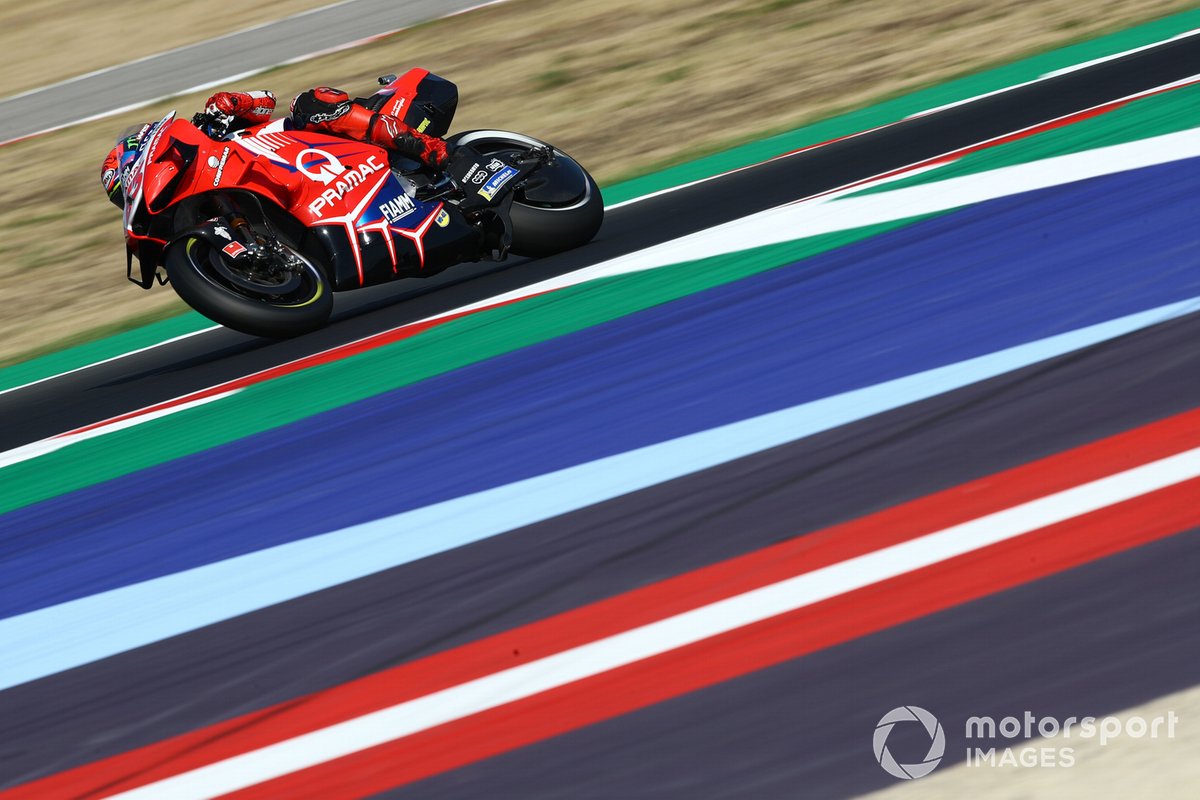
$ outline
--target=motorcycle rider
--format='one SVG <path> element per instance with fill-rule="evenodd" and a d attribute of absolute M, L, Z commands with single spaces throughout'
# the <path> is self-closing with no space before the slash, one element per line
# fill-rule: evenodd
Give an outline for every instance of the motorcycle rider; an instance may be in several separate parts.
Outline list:
<path fill-rule="evenodd" d="M 435 169 L 442 168 L 448 159 L 447 145 L 443 139 L 419 132 L 392 115 L 373 111 L 340 90 L 329 87 L 316 87 L 297 95 L 290 107 L 291 120 L 296 129 L 325 133 L 365 142 L 414 158 Z M 217 92 L 207 100 L 204 111 L 194 116 L 192 122 L 212 138 L 221 139 L 238 130 L 269 120 L 276 107 L 276 98 L 271 92 L 263 90 L 250 92 Z M 125 198 L 120 184 L 127 169 L 136 159 L 141 141 L 150 127 L 148 123 L 135 133 L 129 133 L 117 142 L 103 162 L 101 181 L 110 201 L 123 208 Z"/>

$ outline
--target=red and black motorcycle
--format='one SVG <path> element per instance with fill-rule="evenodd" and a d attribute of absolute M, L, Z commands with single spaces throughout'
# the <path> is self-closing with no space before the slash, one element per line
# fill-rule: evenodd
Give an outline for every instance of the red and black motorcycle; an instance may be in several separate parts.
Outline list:
<path fill-rule="evenodd" d="M 251 334 L 273 337 L 294 336 L 323 326 L 332 312 L 332 294 L 401 278 L 429 276 L 460 262 L 503 259 L 509 254 L 542 256 L 581 246 L 595 237 L 603 218 L 603 201 L 595 181 L 579 163 L 551 145 L 523 134 L 499 130 L 474 130 L 447 137 L 452 156 L 442 172 L 367 143 L 293 129 L 289 119 L 281 119 L 215 139 L 171 113 L 142 136 L 138 156 L 123 176 L 125 236 L 129 253 L 127 276 L 145 289 L 168 281 L 191 307 L 218 323 Z M 444 137 L 457 107 L 458 91 L 453 83 L 420 69 L 379 79 L 384 87 L 367 101 L 370 108 L 396 116 L 421 132 Z"/>

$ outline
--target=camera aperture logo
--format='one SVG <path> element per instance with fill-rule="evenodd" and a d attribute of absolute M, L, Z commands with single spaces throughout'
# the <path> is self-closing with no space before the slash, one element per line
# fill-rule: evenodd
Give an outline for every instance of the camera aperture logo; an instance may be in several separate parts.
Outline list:
<path fill-rule="evenodd" d="M 1180 718 L 1173 710 L 1153 717 L 1137 715 L 1095 717 L 1091 716 L 1039 716 L 1026 709 L 1021 716 L 969 716 L 965 721 L 963 740 L 966 746 L 964 765 L 968 767 L 1018 768 L 1070 768 L 1076 764 L 1075 741 L 1097 739 L 1101 748 L 1118 739 L 1174 739 Z M 918 706 L 908 705 L 892 709 L 880 719 L 874 731 L 873 748 L 876 759 L 881 768 L 894 777 L 905 780 L 918 779 L 931 773 L 944 758 L 947 743 L 944 728 L 932 713 Z M 903 757 L 906 747 L 910 755 L 920 751 L 915 748 L 923 742 L 922 732 L 929 737 L 929 748 L 923 759 L 912 763 L 900 763 L 888 747 L 888 740 L 895 726 L 909 724 L 898 749 Z"/>
<path fill-rule="evenodd" d="M 946 746 L 945 734 L 939 721 L 932 713 L 918 706 L 901 706 L 886 713 L 878 722 L 873 736 L 873 746 L 876 759 L 882 768 L 894 777 L 907 780 L 917 779 L 929 774 L 938 766 L 944 754 Z M 887 747 L 887 739 L 896 725 L 902 723 L 917 723 L 923 726 L 931 741 L 929 749 L 922 761 L 914 763 L 902 764 L 897 761 Z"/>

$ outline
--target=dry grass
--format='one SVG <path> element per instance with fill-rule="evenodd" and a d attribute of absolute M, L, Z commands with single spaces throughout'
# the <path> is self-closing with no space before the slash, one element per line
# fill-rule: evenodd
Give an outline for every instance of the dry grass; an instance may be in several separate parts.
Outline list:
<path fill-rule="evenodd" d="M 258 0 L 252 3 L 179 2 L 175 0 L 108 0 L 99 3 L 80 0 L 40 0 L 36 2 L 3 0 L 0 4 L 0 51 L 5 57 L 3 92 L 5 96 L 106 67 L 198 42 L 258 24 L 329 4 L 332 0 Z"/>
<path fill-rule="evenodd" d="M 582 159 L 602 180 L 768 129 L 779 129 L 1028 53 L 1195 6 L 1195 0 L 1097 0 L 1085 7 L 1072 0 L 932 0 L 922 5 L 859 0 L 578 0 L 569 4 L 547 0 L 518 0 L 416 28 L 372 45 L 271 72 L 241 88 L 269 87 L 285 98 L 316 83 L 331 83 L 361 94 L 371 91 L 375 75 L 420 64 L 457 82 L 463 98 L 455 129 L 494 124 L 543 136 Z M 192 97 L 0 149 L 0 168 L 10 189 L 0 201 L 0 360 L 137 315 L 179 308 L 169 288 L 145 293 L 124 282 L 124 253 L 116 210 L 105 201 L 98 184 L 99 165 L 117 130 L 176 108 L 187 114 L 201 105 L 204 96 Z"/>

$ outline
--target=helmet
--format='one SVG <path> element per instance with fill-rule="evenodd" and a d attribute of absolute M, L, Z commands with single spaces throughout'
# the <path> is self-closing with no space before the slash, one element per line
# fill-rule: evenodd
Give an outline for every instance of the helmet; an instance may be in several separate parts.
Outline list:
<path fill-rule="evenodd" d="M 111 202 L 120 207 L 124 208 L 124 193 L 122 189 L 122 182 L 129 169 L 140 155 L 140 146 L 145 135 L 152 125 L 147 123 L 128 129 L 118 138 L 114 147 L 108 153 L 102 165 L 101 182 Z"/>

